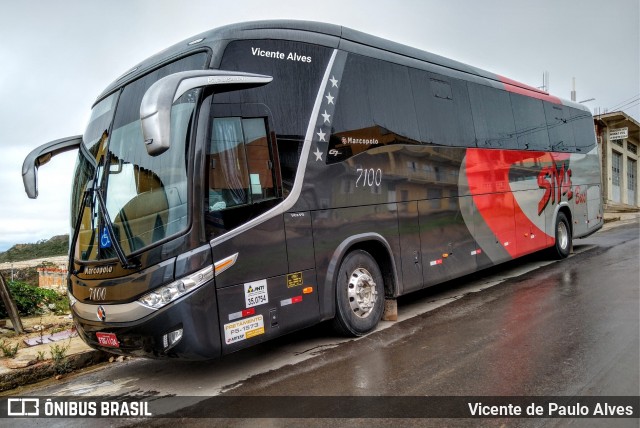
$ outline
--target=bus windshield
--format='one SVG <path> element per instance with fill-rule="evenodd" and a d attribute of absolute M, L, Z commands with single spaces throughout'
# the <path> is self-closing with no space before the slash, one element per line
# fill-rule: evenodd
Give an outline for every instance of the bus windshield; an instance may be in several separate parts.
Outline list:
<path fill-rule="evenodd" d="M 188 191 L 187 166 L 189 129 L 197 98 L 197 90 L 189 91 L 174 103 L 171 114 L 171 148 L 159 156 L 151 156 L 147 153 L 142 135 L 139 114 L 140 102 L 147 89 L 160 78 L 180 70 L 198 68 L 192 56 L 164 67 L 124 87 L 119 94 L 115 93 L 97 104 L 93 110 L 76 166 L 76 179 L 72 195 L 72 222 L 79 220 L 80 224 L 72 224 L 72 229 L 79 228 L 74 257 L 81 261 L 101 260 L 116 257 L 114 245 L 118 245 L 126 256 L 165 239 L 185 229 L 188 224 Z M 81 214 L 80 210 L 88 186 L 100 193 L 104 201 L 102 213 L 97 194 L 91 194 Z M 106 229 L 110 221 L 116 243 Z"/>

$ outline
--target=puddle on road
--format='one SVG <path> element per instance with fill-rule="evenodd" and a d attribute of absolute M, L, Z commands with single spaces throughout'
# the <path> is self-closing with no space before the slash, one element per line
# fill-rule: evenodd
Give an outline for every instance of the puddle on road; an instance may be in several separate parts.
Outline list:
<path fill-rule="evenodd" d="M 91 383 L 82 383 L 68 386 L 59 390 L 56 395 L 83 396 L 120 395 L 133 392 L 140 392 L 137 388 L 132 388 L 127 391 L 124 390 L 131 386 L 135 387 L 139 380 L 140 379 L 131 377 L 129 378 L 115 379 L 114 381 L 106 380 L 97 380 Z"/>

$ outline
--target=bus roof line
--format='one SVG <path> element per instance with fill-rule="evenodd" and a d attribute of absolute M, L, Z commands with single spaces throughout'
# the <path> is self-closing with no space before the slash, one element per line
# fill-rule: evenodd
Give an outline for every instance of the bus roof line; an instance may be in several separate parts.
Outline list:
<path fill-rule="evenodd" d="M 203 50 L 213 51 L 213 56 L 209 63 L 209 68 L 214 68 L 223 53 L 216 51 L 231 41 L 262 38 L 267 39 L 290 40 L 316 44 L 355 53 L 353 47 L 347 46 L 352 43 L 365 49 L 369 48 L 380 52 L 423 63 L 482 79 L 486 79 L 485 84 L 492 84 L 504 90 L 509 90 L 503 76 L 430 52 L 339 25 L 312 21 L 286 20 L 264 20 L 238 23 L 215 28 L 182 41 L 160 52 L 138 64 L 108 86 L 104 92 L 98 97 L 97 102 L 114 91 L 169 61 Z M 568 102 L 538 89 L 511 79 L 507 79 L 510 86 L 518 88 L 517 93 L 566 105 Z M 188 41 L 203 39 L 197 45 L 189 46 Z M 384 56 L 368 55 L 373 58 L 385 60 Z"/>

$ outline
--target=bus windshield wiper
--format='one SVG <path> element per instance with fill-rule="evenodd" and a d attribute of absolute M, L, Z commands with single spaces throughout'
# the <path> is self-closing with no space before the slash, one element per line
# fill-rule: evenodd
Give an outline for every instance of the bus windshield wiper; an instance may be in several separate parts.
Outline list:
<path fill-rule="evenodd" d="M 128 269 L 135 269 L 139 268 L 139 264 L 131 261 L 128 259 L 115 235 L 113 224 L 108 213 L 104 199 L 100 188 L 96 188 L 95 181 L 91 179 L 87 184 L 78 213 L 73 233 L 69 255 L 70 261 L 69 265 L 72 266 L 76 244 L 79 235 L 83 214 L 88 202 L 95 196 L 99 209 L 102 214 L 102 219 L 119 261 L 123 268 Z M 77 271 L 73 273 L 79 273 Z"/>
<path fill-rule="evenodd" d="M 112 221 L 106 208 L 106 204 L 102 195 L 102 189 L 98 188 L 93 190 L 95 194 L 103 220 L 117 256 L 123 268 L 128 269 L 135 269 L 139 267 L 139 264 L 131 262 L 124 253 L 124 252 L 118 240 L 115 235 Z"/>

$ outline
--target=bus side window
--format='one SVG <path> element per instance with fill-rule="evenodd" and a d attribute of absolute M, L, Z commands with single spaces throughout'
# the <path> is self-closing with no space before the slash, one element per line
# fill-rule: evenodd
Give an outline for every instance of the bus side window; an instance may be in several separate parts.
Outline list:
<path fill-rule="evenodd" d="M 569 108 L 571 115 L 571 122 L 575 143 L 575 148 L 578 153 L 587 153 L 593 149 L 596 144 L 593 121 L 593 117 L 590 112 L 572 108 Z"/>
<path fill-rule="evenodd" d="M 284 139 L 278 138 L 277 144 L 282 182 L 283 196 L 286 197 L 293 187 L 303 145 L 303 141 Z"/>
<path fill-rule="evenodd" d="M 254 204 L 277 197 L 277 189 L 274 182 L 274 167 L 264 118 L 253 118 L 226 117 L 213 119 L 210 145 L 208 154 L 209 176 L 209 211 L 219 211 L 241 205 Z"/>
<path fill-rule="evenodd" d="M 415 69 L 409 69 L 412 89 L 414 96 L 416 112 L 418 119 L 420 138 L 423 144 L 463 147 L 476 147 L 475 134 L 471 112 L 467 84 L 463 81 L 445 76 Z"/>
<path fill-rule="evenodd" d="M 241 118 L 214 118 L 212 126 L 212 137 L 209 148 L 210 159 L 209 164 L 209 206 L 211 211 L 216 211 L 248 203 L 248 177 Z"/>
<path fill-rule="evenodd" d="M 269 146 L 268 138 L 264 118 L 251 118 L 242 120 L 247 163 L 248 163 L 249 183 L 249 191 L 253 204 L 263 200 L 273 198 L 277 196 L 274 184 L 273 164 Z"/>
<path fill-rule="evenodd" d="M 575 145 L 570 113 L 567 108 L 553 103 L 545 102 L 544 107 L 548 130 L 551 147 L 551 151 L 558 152 L 571 152 L 575 151 Z"/>
<path fill-rule="evenodd" d="M 469 94 L 473 119 L 476 135 L 478 147 L 506 149 L 510 149 L 517 148 L 517 141 L 515 137 L 516 132 L 515 128 L 514 119 L 509 93 L 505 91 L 483 85 L 472 83 L 468 83 Z"/>
<path fill-rule="evenodd" d="M 547 151 L 550 149 L 549 136 L 547 131 L 546 120 L 542 101 L 537 99 L 532 98 L 517 94 L 511 93 L 510 95 L 516 129 L 518 148 L 522 150 L 534 150 Z"/>

